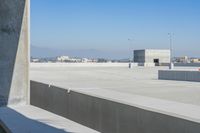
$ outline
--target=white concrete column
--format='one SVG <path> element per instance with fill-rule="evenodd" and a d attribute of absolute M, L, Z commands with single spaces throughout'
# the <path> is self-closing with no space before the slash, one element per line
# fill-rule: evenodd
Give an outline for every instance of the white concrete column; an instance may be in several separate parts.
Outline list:
<path fill-rule="evenodd" d="M 29 18 L 29 11 L 30 9 L 29 4 L 30 4 L 29 0 L 0 0 L 0 106 L 26 104 L 29 102 L 28 94 L 29 92 L 29 50 L 30 38 Z"/>

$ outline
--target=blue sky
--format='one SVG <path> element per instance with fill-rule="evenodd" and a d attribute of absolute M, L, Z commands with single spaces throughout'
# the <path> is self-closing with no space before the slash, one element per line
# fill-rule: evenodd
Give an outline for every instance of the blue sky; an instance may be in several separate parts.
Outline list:
<path fill-rule="evenodd" d="M 113 52 L 113 56 L 120 54 L 125 57 L 128 53 L 129 46 L 133 49 L 154 48 L 169 48 L 169 39 L 167 33 L 172 32 L 173 34 L 174 54 L 177 56 L 182 56 L 186 55 L 193 56 L 200 56 L 200 0 L 31 0 L 31 44 L 35 46 L 52 48 L 53 49 L 71 49 L 75 50 L 86 49 L 91 49 Z M 127 41 L 129 37 L 132 41 Z"/>

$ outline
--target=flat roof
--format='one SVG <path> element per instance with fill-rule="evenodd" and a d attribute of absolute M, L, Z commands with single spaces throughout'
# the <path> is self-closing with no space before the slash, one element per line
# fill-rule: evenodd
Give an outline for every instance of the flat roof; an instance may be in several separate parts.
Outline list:
<path fill-rule="evenodd" d="M 137 49 L 133 51 L 146 51 L 150 50 L 159 51 L 170 51 L 170 49 Z"/>
<path fill-rule="evenodd" d="M 165 80 L 158 80 L 158 70 L 167 70 L 169 67 L 134 67 L 130 70 L 127 63 L 127 67 L 117 67 L 117 65 L 114 67 L 99 67 L 89 64 L 86 68 L 86 64 L 84 67 L 78 67 L 77 64 L 73 67 L 67 64 L 62 64 L 59 68 L 59 64 L 38 64 L 31 68 L 31 79 L 35 81 L 41 82 L 63 88 L 64 89 L 71 90 L 80 93 L 100 98 L 109 100 L 143 109 L 168 115 L 195 122 L 200 123 L 200 82 L 173 81 Z M 197 68 L 176 67 L 175 70 L 197 70 Z"/>
<path fill-rule="evenodd" d="M 198 82 L 177 81 L 163 80 L 158 80 L 158 70 L 167 70 L 169 67 L 134 67 L 131 69 L 124 67 L 89 67 L 91 66 L 85 67 L 77 67 L 70 66 L 72 67 L 64 66 L 60 67 L 57 65 L 49 64 L 49 68 L 47 64 L 43 67 L 31 67 L 30 76 L 31 80 L 45 83 L 50 84 L 64 88 L 77 89 L 81 88 L 82 89 L 88 89 L 97 90 L 102 89 L 131 94 L 135 95 L 139 95 L 149 97 L 166 100 L 179 102 L 183 103 L 196 105 L 200 105 L 200 83 Z M 181 70 L 185 69 L 192 70 L 197 70 L 197 68 L 181 68 L 176 67 L 176 69 Z"/>

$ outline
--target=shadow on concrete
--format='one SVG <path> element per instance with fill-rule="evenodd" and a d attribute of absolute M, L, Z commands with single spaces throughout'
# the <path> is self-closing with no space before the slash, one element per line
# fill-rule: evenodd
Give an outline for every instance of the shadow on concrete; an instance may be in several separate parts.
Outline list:
<path fill-rule="evenodd" d="M 6 132 L 1 126 L 0 124 L 0 133 L 6 133 Z"/>
<path fill-rule="evenodd" d="M 11 87 L 13 78 L 14 68 L 15 70 L 16 57 L 18 49 L 20 37 L 20 35 L 22 27 L 23 17 L 26 0 L 15 1 L 11 0 L 0 0 L 0 107 L 8 105 L 8 101 Z"/>
<path fill-rule="evenodd" d="M 4 114 L 4 116 L 1 115 L 0 118 L 0 125 L 9 133 L 14 131 L 16 133 L 70 133 L 62 129 L 58 129 L 56 128 L 41 122 L 37 121 L 38 120 L 33 120 L 19 113 L 12 109 L 7 107 L 3 107 L 2 109 L 1 107 L 1 112 L 5 113 Z M 49 122 L 46 120 L 45 120 L 45 121 Z"/>

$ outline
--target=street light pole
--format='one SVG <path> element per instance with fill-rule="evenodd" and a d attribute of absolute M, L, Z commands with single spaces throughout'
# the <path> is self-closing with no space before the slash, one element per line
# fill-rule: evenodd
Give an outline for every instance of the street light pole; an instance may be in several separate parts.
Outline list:
<path fill-rule="evenodd" d="M 132 68 L 131 59 L 132 52 L 131 47 L 131 39 L 128 39 L 129 43 L 129 51 L 130 53 L 129 57 L 130 55 L 129 60 L 129 68 Z"/>
<path fill-rule="evenodd" d="M 170 62 L 169 69 L 173 69 L 174 68 L 173 59 L 173 48 L 172 44 L 173 46 L 172 42 L 173 44 L 172 39 L 172 33 L 168 33 L 169 37 L 170 45 Z"/>

